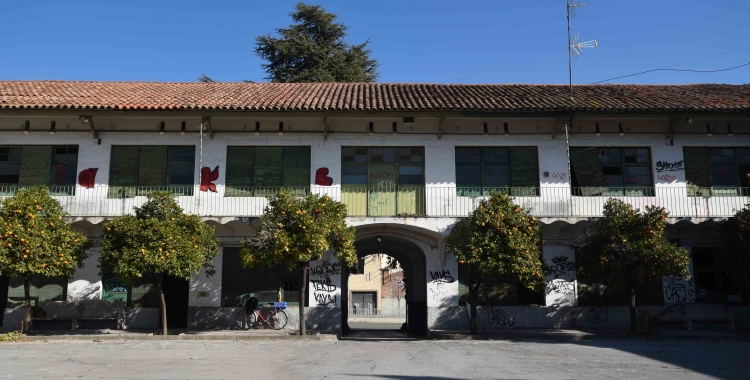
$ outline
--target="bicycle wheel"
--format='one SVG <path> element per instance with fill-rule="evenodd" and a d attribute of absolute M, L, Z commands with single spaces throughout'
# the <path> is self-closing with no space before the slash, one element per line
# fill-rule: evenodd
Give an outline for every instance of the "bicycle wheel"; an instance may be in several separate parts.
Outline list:
<path fill-rule="evenodd" d="M 287 324 L 288 320 L 288 316 L 285 311 L 281 310 L 273 311 L 269 312 L 269 323 L 271 328 L 275 330 L 280 330 L 284 328 Z"/>
<path fill-rule="evenodd" d="M 252 324 L 250 324 L 250 319 L 249 319 L 245 310 L 241 310 L 237 313 L 237 317 L 235 317 L 235 320 L 237 324 L 237 328 L 242 329 L 240 330 L 245 330 L 249 329 Z M 253 316 L 255 315 L 254 313 Z"/>

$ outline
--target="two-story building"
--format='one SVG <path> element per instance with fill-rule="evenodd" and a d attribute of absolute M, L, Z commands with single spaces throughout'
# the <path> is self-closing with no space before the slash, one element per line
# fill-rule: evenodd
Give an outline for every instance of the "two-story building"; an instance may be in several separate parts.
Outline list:
<path fill-rule="evenodd" d="M 464 269 L 445 248 L 445 238 L 457 220 L 466 216 L 491 189 L 506 189 L 543 224 L 545 260 L 556 268 L 544 291 L 527 291 L 512 278 L 497 278 L 483 288 L 481 328 L 565 327 L 628 328 L 627 300 L 607 293 L 589 279 L 576 277 L 573 241 L 601 212 L 607 198 L 616 197 L 637 206 L 660 205 L 670 213 L 668 236 L 691 251 L 693 280 L 665 279 L 639 289 L 639 305 L 656 313 L 672 305 L 670 319 L 734 319 L 738 326 L 749 327 L 748 274 L 722 259 L 717 225 L 747 203 L 750 192 L 750 85 L 616 85 L 574 86 L 572 100 L 565 85 L 525 85 L 162 83 L 0 81 L 0 194 L 6 196 L 23 186 L 48 185 L 69 214 L 69 222 L 97 242 L 105 221 L 131 212 L 151 189 L 170 189 L 186 212 L 197 214 L 214 227 L 222 245 L 214 276 L 197 275 L 189 282 L 171 280 L 168 286 L 170 326 L 231 328 L 244 296 L 253 295 L 264 301 L 298 302 L 299 274 L 282 270 L 252 271 L 242 267 L 237 252 L 242 238 L 254 235 L 268 195 L 282 187 L 328 195 L 348 205 L 348 222 L 358 228 L 356 245 L 359 257 L 380 253 L 395 257 L 404 269 L 409 330 L 420 334 L 430 329 L 467 329 Z M 72 278 L 35 278 L 31 296 L 50 316 L 116 316 L 125 328 L 156 327 L 159 319 L 154 289 L 146 283 L 129 286 L 97 270 L 99 244 L 95 244 L 87 262 Z M 347 280 L 350 270 L 329 259 L 311 263 L 308 322 L 312 329 L 346 329 L 349 299 Z M 14 327 L 21 317 L 19 280 L 0 277 L 4 328 Z M 296 328 L 296 307 L 290 307 L 290 328 Z"/>

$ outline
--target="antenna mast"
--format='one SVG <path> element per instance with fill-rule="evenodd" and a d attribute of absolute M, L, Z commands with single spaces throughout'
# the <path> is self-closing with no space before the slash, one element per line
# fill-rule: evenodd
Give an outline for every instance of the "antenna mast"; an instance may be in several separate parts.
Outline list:
<path fill-rule="evenodd" d="M 572 74 L 572 57 L 579 57 L 582 53 L 582 48 L 596 48 L 598 44 L 596 40 L 594 40 L 583 42 L 578 42 L 579 35 L 576 35 L 571 41 L 571 35 L 570 22 L 577 14 L 577 8 L 587 6 L 589 3 L 575 3 L 575 0 L 566 0 L 566 4 L 567 10 L 566 14 L 567 18 L 568 42 L 569 58 L 569 87 L 571 100 L 574 100 L 572 82 L 573 81 Z"/>

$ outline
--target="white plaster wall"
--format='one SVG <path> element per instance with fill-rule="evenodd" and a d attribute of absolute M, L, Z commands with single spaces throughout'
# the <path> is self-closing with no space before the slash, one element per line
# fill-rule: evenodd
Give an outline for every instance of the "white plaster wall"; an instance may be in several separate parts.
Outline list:
<path fill-rule="evenodd" d="M 98 267 L 99 249 L 88 249 L 89 257 L 84 260 L 83 267 L 76 270 L 71 280 L 69 280 L 67 291 L 67 300 L 71 302 L 87 300 L 100 300 L 102 293 L 102 283 Z"/>
<path fill-rule="evenodd" d="M 208 278 L 203 269 L 198 273 L 192 275 L 192 279 L 190 283 L 189 306 L 206 306 L 221 307 L 222 264 L 223 250 L 223 246 L 218 254 L 213 260 L 214 270 L 217 272 Z M 198 292 L 207 292 L 208 296 L 198 296 Z"/>
<path fill-rule="evenodd" d="M 573 248 L 569 246 L 547 244 L 543 248 L 543 257 L 547 265 L 553 267 L 553 273 L 548 276 L 545 288 L 545 297 L 547 306 L 577 306 L 577 287 L 576 274 L 574 265 L 575 259 L 575 253 Z"/>
<path fill-rule="evenodd" d="M 691 259 L 690 258 L 689 268 L 691 276 L 690 280 L 687 280 L 681 277 L 664 277 L 663 280 L 664 300 L 666 304 L 673 304 L 677 303 L 682 304 L 696 304 L 696 296 L 694 275 L 692 255 L 692 247 L 685 247 L 690 255 Z"/>

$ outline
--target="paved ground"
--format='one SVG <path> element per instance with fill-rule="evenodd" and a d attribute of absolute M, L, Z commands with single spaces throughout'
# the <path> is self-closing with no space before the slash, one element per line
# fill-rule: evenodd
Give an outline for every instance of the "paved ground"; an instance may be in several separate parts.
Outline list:
<path fill-rule="evenodd" d="M 428 379 L 437 380 L 460 379 L 686 379 L 747 379 L 750 372 L 750 342 L 651 342 L 623 339 L 610 342 L 548 343 L 481 341 L 410 341 L 364 340 L 285 342 L 189 342 L 179 341 L 77 342 L 52 342 L 0 343 L 0 378 L 143 378 L 152 379 L 263 378 L 286 379 Z"/>

